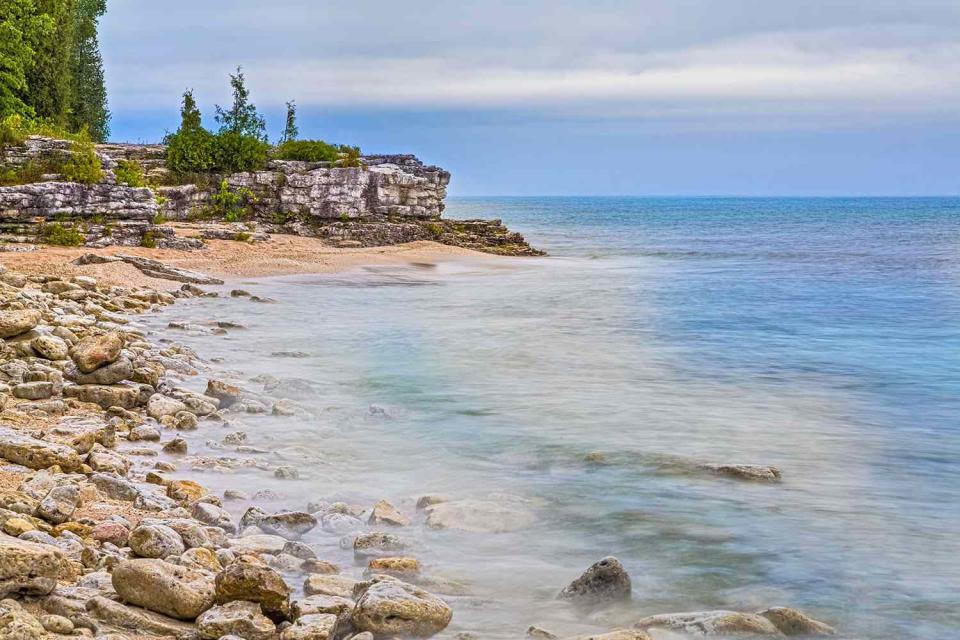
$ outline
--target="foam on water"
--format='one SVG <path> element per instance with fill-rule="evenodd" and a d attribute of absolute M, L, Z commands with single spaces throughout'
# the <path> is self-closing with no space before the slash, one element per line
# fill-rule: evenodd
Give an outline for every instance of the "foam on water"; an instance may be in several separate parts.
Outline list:
<path fill-rule="evenodd" d="M 368 505 L 384 497 L 414 516 L 417 496 L 437 493 L 453 498 L 511 494 L 538 516 L 531 528 L 493 535 L 426 529 L 420 515 L 406 532 L 428 575 L 468 584 L 471 594 L 453 597 L 455 631 L 473 631 L 485 638 L 517 638 L 533 622 L 562 634 L 600 630 L 655 613 L 721 608 L 752 610 L 777 605 L 795 606 L 836 625 L 846 638 L 944 638 L 960 626 L 960 472 L 960 296 L 958 292 L 960 199 L 867 200 L 576 199 L 467 199 L 451 203 L 450 217 L 500 217 L 554 257 L 534 260 L 472 260 L 243 283 L 244 289 L 279 300 L 273 305 L 228 298 L 187 301 L 144 320 L 158 330 L 171 320 L 232 320 L 248 327 L 223 336 L 185 335 L 182 340 L 254 391 L 258 373 L 302 381 L 284 387 L 309 416 L 242 416 L 225 429 L 207 425 L 189 436 L 192 452 L 248 458 L 263 464 L 229 474 L 191 473 L 210 488 L 275 489 L 282 497 L 265 508 L 304 508 L 308 500 L 339 500 Z M 553 601 L 557 592 L 591 563 L 610 553 L 619 557 L 635 580 L 631 603 L 585 613 Z M 701 461 L 776 464 L 785 474 L 780 485 L 743 484 L 691 471 Z M 321 554 L 360 576 L 337 536 L 314 530 L 306 538 Z M 206 445 L 239 428 L 266 454 L 238 454 Z M 301 480 L 280 482 L 265 469 L 281 463 L 300 468 Z M 586 465 L 584 455 L 603 451 L 607 465 Z M 276 357 L 271 353 L 305 351 L 306 358 Z"/>

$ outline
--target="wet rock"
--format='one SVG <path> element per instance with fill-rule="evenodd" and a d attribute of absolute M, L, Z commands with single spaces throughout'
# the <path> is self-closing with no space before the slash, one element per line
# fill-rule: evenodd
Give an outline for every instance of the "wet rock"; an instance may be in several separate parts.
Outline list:
<path fill-rule="evenodd" d="M 316 559 L 316 553 L 307 545 L 301 542 L 295 541 L 289 541 L 284 545 L 283 553 L 294 557 L 301 560 Z"/>
<path fill-rule="evenodd" d="M 281 536 L 289 540 L 296 540 L 317 526 L 318 522 L 313 515 L 303 512 L 282 512 L 264 516 L 255 524 L 266 533 Z"/>
<path fill-rule="evenodd" d="M 193 624 L 180 621 L 167 616 L 155 613 L 140 607 L 129 606 L 102 596 L 96 596 L 87 601 L 86 608 L 92 617 L 109 625 L 138 632 L 173 637 L 183 640 L 195 640 L 197 636 L 197 630 Z"/>
<path fill-rule="evenodd" d="M 236 636 L 245 640 L 272 640 L 276 630 L 274 623 L 268 618 L 262 614 L 259 606 L 251 602 L 235 601 L 227 604 L 214 606 L 200 616 L 197 620 L 197 625 L 201 638 L 208 640 L 216 640 L 224 636 Z"/>
<path fill-rule="evenodd" d="M 119 358 L 125 342 L 122 334 L 118 332 L 110 332 L 102 335 L 89 337 L 82 340 L 72 349 L 71 355 L 81 373 L 91 373 L 97 369 L 114 362 Z"/>
<path fill-rule="evenodd" d="M 337 615 L 327 614 L 308 614 L 297 619 L 294 624 L 281 631 L 280 640 L 329 640 L 336 636 L 339 620 Z"/>
<path fill-rule="evenodd" d="M 318 574 L 308 576 L 305 581 L 303 586 L 304 592 L 307 596 L 321 595 L 326 596 L 333 596 L 352 599 L 354 588 L 358 581 L 346 576 L 336 575 L 324 575 Z"/>
<path fill-rule="evenodd" d="M 135 427 L 128 433 L 128 440 L 132 442 L 139 441 L 150 441 L 155 442 L 161 440 L 161 434 L 159 429 L 153 425 L 143 424 Z"/>
<path fill-rule="evenodd" d="M 27 310 L 0 311 L 0 339 L 6 339 L 21 335 L 35 328 L 39 323 L 41 319 L 41 313 L 37 310 L 31 309 Z"/>
<path fill-rule="evenodd" d="M 80 491 L 76 485 L 62 485 L 53 488 L 37 507 L 37 515 L 42 518 L 54 524 L 60 524 L 69 520 L 73 515 L 80 500 Z"/>
<path fill-rule="evenodd" d="M 44 469 L 58 465 L 65 471 L 70 472 L 79 469 L 82 463 L 77 453 L 70 447 L 46 442 L 5 427 L 0 427 L 0 456 L 11 462 L 33 469 Z"/>
<path fill-rule="evenodd" d="M 381 525 L 402 526 L 406 526 L 410 524 L 410 520 L 401 514 L 395 507 L 385 500 L 381 500 L 374 505 L 367 524 L 376 526 Z"/>
<path fill-rule="evenodd" d="M 66 341 L 61 338 L 54 335 L 41 335 L 34 339 L 31 343 L 33 350 L 42 357 L 52 361 L 65 360 L 69 358 L 69 346 Z"/>
<path fill-rule="evenodd" d="M 338 574 L 340 570 L 336 565 L 324 560 L 314 558 L 310 559 L 304 560 L 301 566 L 302 570 L 307 573 L 329 575 L 334 574 Z"/>
<path fill-rule="evenodd" d="M 151 396 L 147 404 L 147 411 L 148 415 L 158 421 L 167 416 L 176 416 L 177 413 L 188 410 L 186 404 L 176 399 L 167 397 L 159 393 Z"/>
<path fill-rule="evenodd" d="M 196 502 L 191 511 L 192 517 L 205 524 L 220 528 L 231 533 L 236 532 L 236 525 L 227 511 L 216 505 L 205 502 Z"/>
<path fill-rule="evenodd" d="M 118 595 L 125 601 L 180 620 L 193 620 L 213 605 L 215 597 L 214 577 L 210 573 L 193 568 L 174 565 L 158 559 L 135 559 L 122 562 L 115 567 L 112 576 L 112 584 Z"/>
<path fill-rule="evenodd" d="M 236 562 L 217 574 L 215 583 L 216 593 L 216 601 L 221 604 L 239 600 L 259 603 L 266 615 L 277 621 L 284 619 L 289 615 L 289 598 L 291 591 L 279 574 L 269 567 L 245 562 Z"/>
<path fill-rule="evenodd" d="M 287 541 L 287 540 L 280 536 L 265 534 L 252 535 L 230 540 L 230 549 L 238 554 L 251 553 L 274 555 L 282 553 Z"/>
<path fill-rule="evenodd" d="M 531 525 L 535 519 L 532 513 L 518 500 L 505 499 L 500 501 L 486 500 L 460 500 L 438 503 L 425 508 L 428 526 L 441 529 L 452 529 L 480 533 L 500 533 L 522 529 Z"/>
<path fill-rule="evenodd" d="M 275 469 L 274 476 L 280 479 L 299 479 L 300 475 L 297 469 L 288 465 L 281 465 Z"/>
<path fill-rule="evenodd" d="M 182 554 L 185 550 L 185 546 L 180 534 L 168 526 L 157 524 L 147 525 L 143 524 L 130 531 L 128 543 L 135 554 L 143 558 L 165 558 L 169 556 Z"/>
<path fill-rule="evenodd" d="M 182 438 L 178 437 L 164 444 L 162 448 L 165 453 L 178 454 L 182 455 L 188 453 L 188 443 Z"/>
<path fill-rule="evenodd" d="M 405 550 L 409 545 L 402 539 L 395 535 L 379 532 L 374 532 L 358 536 L 354 539 L 353 546 L 355 558 L 363 559 L 374 557 L 385 557 L 396 555 L 396 552 Z"/>
<path fill-rule="evenodd" d="M 764 617 L 754 614 L 720 610 L 716 611 L 654 615 L 644 618 L 635 623 L 634 628 L 642 630 L 655 629 L 666 629 L 694 635 L 722 636 L 733 635 L 765 635 L 780 636 L 781 632 L 771 621 Z"/>
<path fill-rule="evenodd" d="M 63 559 L 61 552 L 52 546 L 23 541 L 0 533 L 0 598 L 5 598 L 12 594 L 33 595 L 45 595 L 51 593 L 56 586 Z"/>
<path fill-rule="evenodd" d="M 539 626 L 533 625 L 528 628 L 526 632 L 526 636 L 538 640 L 557 640 L 559 636 Z"/>
<path fill-rule="evenodd" d="M 743 464 L 704 464 L 702 468 L 716 475 L 730 478 L 740 480 L 764 482 L 779 482 L 781 479 L 781 473 L 779 469 L 775 467 L 767 465 Z"/>
<path fill-rule="evenodd" d="M 401 636 L 428 637 L 436 634 L 445 629 L 452 619 L 452 610 L 444 601 L 418 587 L 396 580 L 375 580 L 358 599 L 352 617 L 354 625 L 358 630 L 371 632 L 376 636 Z"/>
<path fill-rule="evenodd" d="M 368 564 L 368 568 L 371 573 L 380 573 L 394 575 L 415 575 L 419 573 L 420 569 L 419 561 L 415 558 L 411 557 L 387 557 L 371 559 Z"/>
<path fill-rule="evenodd" d="M 619 560 L 613 557 L 606 557 L 596 563 L 586 570 L 582 575 L 561 591 L 559 598 L 590 604 L 619 600 L 629 599 L 631 594 L 631 580 Z"/>
<path fill-rule="evenodd" d="M 345 534 L 357 531 L 364 528 L 363 523 L 360 519 L 350 515 L 342 513 L 328 513 L 323 516 L 321 520 L 321 525 L 324 531 L 340 534 Z"/>
<path fill-rule="evenodd" d="M 832 627 L 810 617 L 795 609 L 784 607 L 774 607 L 759 612 L 756 614 L 767 619 L 786 636 L 809 636 L 832 635 L 836 634 L 836 630 Z"/>
<path fill-rule="evenodd" d="M 417 500 L 416 507 L 418 510 L 422 510 L 434 505 L 447 501 L 445 497 L 437 495 L 426 495 L 421 497 Z"/>
<path fill-rule="evenodd" d="M 594 634 L 578 636 L 569 640 L 651 640 L 650 635 L 641 630 L 617 629 L 612 631 L 599 634 Z"/>
<path fill-rule="evenodd" d="M 219 380 L 209 379 L 206 389 L 205 394 L 206 395 L 220 400 L 220 408 L 227 408 L 237 403 L 241 398 L 242 394 L 242 390 L 238 387 Z"/>

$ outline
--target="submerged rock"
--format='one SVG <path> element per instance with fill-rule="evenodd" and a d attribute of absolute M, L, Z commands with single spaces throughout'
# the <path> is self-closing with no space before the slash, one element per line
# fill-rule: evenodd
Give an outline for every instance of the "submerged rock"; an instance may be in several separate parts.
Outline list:
<path fill-rule="evenodd" d="M 780 471 L 777 467 L 767 465 L 745 464 L 705 464 L 700 467 L 716 475 L 741 480 L 767 482 L 780 482 L 782 475 Z"/>
<path fill-rule="evenodd" d="M 459 530 L 478 533 L 499 533 L 513 531 L 529 527 L 535 520 L 535 516 L 518 501 L 505 499 L 501 501 L 485 500 L 459 500 L 436 503 L 426 507 L 427 525 L 434 528 Z"/>
<path fill-rule="evenodd" d="M 590 567 L 578 578 L 560 592 L 559 598 L 590 604 L 627 599 L 631 597 L 631 581 L 629 575 L 617 558 L 611 556 L 602 559 Z"/>
<path fill-rule="evenodd" d="M 719 610 L 717 611 L 665 614 L 650 616 L 637 621 L 633 627 L 640 630 L 655 629 L 667 629 L 689 634 L 713 636 L 738 635 L 766 635 L 781 636 L 781 632 L 769 619 L 756 614 Z"/>
<path fill-rule="evenodd" d="M 784 607 L 774 607 L 759 612 L 756 614 L 767 619 L 777 627 L 784 635 L 791 636 L 799 635 L 804 636 L 833 635 L 837 632 L 833 627 L 812 618 L 795 609 Z"/>

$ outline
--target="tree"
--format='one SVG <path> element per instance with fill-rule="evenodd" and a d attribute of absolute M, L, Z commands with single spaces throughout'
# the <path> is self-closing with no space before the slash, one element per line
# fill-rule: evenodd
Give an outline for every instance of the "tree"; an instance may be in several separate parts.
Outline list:
<path fill-rule="evenodd" d="M 245 85 L 245 78 L 239 66 L 236 74 L 231 74 L 231 84 L 233 91 L 233 105 L 228 111 L 216 105 L 216 119 L 220 126 L 220 134 L 230 133 L 235 135 L 252 137 L 262 142 L 267 142 L 266 127 L 265 119 L 258 112 L 255 106 L 250 102 L 249 91 Z"/>
<path fill-rule="evenodd" d="M 74 33 L 73 53 L 71 61 L 72 95 L 69 124 L 71 128 L 78 131 L 84 128 L 88 130 L 92 139 L 96 141 L 104 141 L 108 137 L 110 113 L 108 109 L 107 98 L 102 58 L 100 52 L 97 32 L 100 17 L 106 12 L 106 0 L 76 0 L 76 23 Z"/>
<path fill-rule="evenodd" d="M 26 99 L 28 92 L 27 75 L 33 67 L 36 55 L 35 44 L 49 36 L 53 29 L 53 24 L 49 17 L 39 13 L 33 0 L 0 0 L 0 118 L 11 115 L 34 116 L 34 110 Z"/>
<path fill-rule="evenodd" d="M 290 101 L 286 103 L 287 111 L 285 128 L 280 143 L 290 142 L 296 140 L 300 134 L 296 122 L 296 106 L 294 101 Z"/>
<path fill-rule="evenodd" d="M 217 141 L 214 134 L 203 128 L 201 115 L 191 90 L 187 90 L 183 95 L 181 110 L 181 125 L 177 132 L 166 136 L 165 141 L 167 145 L 166 157 L 168 169 L 178 174 L 182 174 L 209 171 L 217 165 Z"/>
<path fill-rule="evenodd" d="M 73 81 L 71 69 L 76 21 L 76 0 L 35 0 L 35 9 L 38 14 L 45 17 L 52 26 L 52 32 L 40 35 L 32 45 L 36 55 L 34 62 L 26 76 L 28 90 L 25 100 L 34 110 L 35 115 L 61 126 L 66 126 L 72 102 Z"/>
<path fill-rule="evenodd" d="M 190 131 L 202 128 L 202 119 L 201 114 L 195 100 L 192 89 L 184 91 L 181 109 L 181 120 L 180 131 Z"/>

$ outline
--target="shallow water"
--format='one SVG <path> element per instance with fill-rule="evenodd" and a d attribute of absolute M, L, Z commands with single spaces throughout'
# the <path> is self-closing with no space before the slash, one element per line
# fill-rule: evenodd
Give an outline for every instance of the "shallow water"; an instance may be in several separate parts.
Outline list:
<path fill-rule="evenodd" d="M 226 429 L 207 425 L 189 436 L 192 451 L 255 460 L 263 466 L 229 474 L 196 471 L 192 475 L 211 488 L 274 489 L 283 497 L 260 506 L 304 508 L 308 500 L 342 500 L 367 506 L 385 497 L 416 520 L 407 530 L 427 574 L 468 584 L 472 595 L 452 597 L 455 620 L 448 633 L 471 630 L 484 638 L 517 638 L 533 622 L 562 634 L 596 631 L 656 613 L 721 608 L 752 610 L 777 605 L 794 606 L 839 627 L 844 638 L 946 638 L 960 626 L 960 294 L 960 199 L 455 199 L 449 217 L 501 217 L 552 257 L 526 260 L 470 260 L 243 283 L 244 289 L 278 299 L 273 305 L 228 298 L 186 301 L 143 321 L 156 330 L 172 320 L 232 320 L 247 326 L 223 336 L 183 335 L 181 339 L 249 389 L 262 389 L 249 379 L 263 373 L 306 381 L 288 391 L 309 417 L 242 416 Z M 413 504 L 423 494 L 478 498 L 498 492 L 520 497 L 537 518 L 530 528 L 497 535 L 426 529 Z M 593 562 L 610 553 L 620 558 L 634 579 L 631 603 L 585 613 L 554 601 L 555 593 Z M 778 465 L 785 479 L 776 486 L 735 482 L 697 473 L 691 468 L 700 462 L 746 462 Z M 333 535 L 314 530 L 304 540 L 357 576 L 363 573 Z M 233 430 L 247 431 L 250 444 L 270 453 L 241 455 L 207 445 Z M 301 470 L 301 480 L 277 481 L 266 468 L 287 463 Z M 587 465 L 584 455 L 603 451 L 607 465 Z M 302 359 L 272 356 L 280 351 L 303 351 Z"/>

